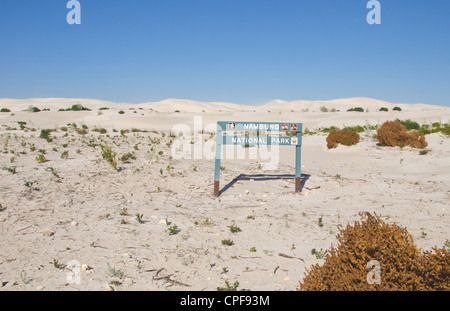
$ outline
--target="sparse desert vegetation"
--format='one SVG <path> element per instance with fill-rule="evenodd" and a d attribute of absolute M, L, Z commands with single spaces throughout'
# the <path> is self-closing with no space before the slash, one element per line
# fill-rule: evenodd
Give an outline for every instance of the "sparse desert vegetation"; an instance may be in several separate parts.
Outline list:
<path fill-rule="evenodd" d="M 449 251 L 444 247 L 433 247 L 432 251 L 420 251 L 415 244 L 413 236 L 404 228 L 397 225 L 392 225 L 383 221 L 380 216 L 365 213 L 361 222 L 350 224 L 339 232 L 337 239 L 339 244 L 331 247 L 329 254 L 322 254 L 322 249 L 319 253 L 313 249 L 315 255 L 321 258 L 325 257 L 325 261 L 322 265 L 316 264 L 307 270 L 305 277 L 299 284 L 299 290 L 308 291 L 370 291 L 374 290 L 385 291 L 411 291 L 450 290 L 449 275 Z M 379 276 L 372 275 L 367 264 L 373 262 L 380 264 Z"/>
<path fill-rule="evenodd" d="M 348 146 L 354 145 L 358 143 L 360 139 L 359 133 L 355 131 L 345 130 L 338 130 L 332 129 L 334 130 L 331 130 L 327 138 L 326 139 L 328 148 L 335 148 L 339 145 L 337 144 L 342 144 Z"/>
<path fill-rule="evenodd" d="M 180 136 L 175 130 L 146 127 L 145 123 L 131 122 L 125 128 L 126 117 L 139 122 L 143 112 L 164 123 L 167 115 L 148 109 L 102 109 L 103 114 L 97 115 L 98 107 L 82 104 L 95 112 L 63 113 L 53 106 L 45 114 L 46 105 L 36 105 L 45 113 L 31 114 L 21 108 L 2 115 L 4 123 L 0 128 L 0 186 L 2 193 L 0 204 L 0 222 L 4 241 L 0 263 L 1 290 L 45 289 L 108 290 L 150 289 L 239 290 L 294 290 L 302 276 L 315 265 L 324 266 L 332 254 L 330 247 L 338 242 L 336 232 L 359 219 L 358 212 L 369 210 L 382 214 L 384 223 L 407 226 L 418 247 L 436 255 L 432 247 L 448 242 L 448 184 L 445 169 L 449 147 L 448 122 L 433 120 L 422 122 L 405 111 L 379 113 L 377 109 L 371 109 L 376 119 L 315 124 L 314 115 L 326 118 L 355 117 L 361 114 L 347 112 L 341 107 L 332 113 L 333 105 L 324 106 L 329 111 L 298 111 L 298 119 L 305 117 L 302 154 L 303 192 L 295 194 L 293 180 L 285 177 L 294 172 L 291 147 L 282 150 L 277 167 L 269 172 L 264 169 L 263 161 L 248 158 L 224 160 L 221 164 L 221 196 L 217 198 L 212 195 L 214 160 L 177 158 L 175 150 L 184 150 L 177 144 L 182 137 L 192 149 L 200 142 L 206 145 L 215 141 L 215 133 L 206 131 L 194 136 Z M 378 142 L 378 133 L 384 122 L 377 122 L 381 114 L 405 127 L 407 133 L 416 132 L 426 138 L 427 148 L 386 148 Z M 348 139 L 350 147 L 327 148 L 327 137 L 339 131 L 360 139 Z M 81 270 L 81 284 L 67 284 L 66 277 L 72 262 L 77 262 Z M 38 121 L 47 120 L 52 113 L 65 117 L 64 122 Z M 424 264 L 422 279 L 435 277 Z M 176 117 L 190 118 L 183 108 Z M 113 119 L 114 125 L 99 121 Z M 247 153 L 258 149 L 242 147 Z M 416 174 L 407 174 L 411 168 L 417 169 Z M 269 177 L 259 179 L 258 175 L 267 173 Z M 248 174 L 249 178 L 239 179 L 240 174 Z M 430 256 L 435 263 L 443 258 Z M 371 111 L 360 116 L 372 116 Z M 117 111 L 128 111 L 121 116 Z"/>
<path fill-rule="evenodd" d="M 405 125 L 397 121 L 386 121 L 377 131 L 377 136 L 378 140 L 381 145 L 390 146 L 398 146 L 403 147 L 408 146 L 416 148 L 424 148 L 428 145 L 426 141 L 424 136 L 419 134 L 417 130 L 408 131 Z"/>
<path fill-rule="evenodd" d="M 353 107 L 355 108 L 351 108 L 346 111 L 350 112 L 364 112 L 364 108 L 360 107 Z"/>
<path fill-rule="evenodd" d="M 73 105 L 69 108 L 64 109 L 64 108 L 59 109 L 59 111 L 91 111 L 91 109 L 85 107 L 80 104 L 76 104 L 74 105 Z"/>

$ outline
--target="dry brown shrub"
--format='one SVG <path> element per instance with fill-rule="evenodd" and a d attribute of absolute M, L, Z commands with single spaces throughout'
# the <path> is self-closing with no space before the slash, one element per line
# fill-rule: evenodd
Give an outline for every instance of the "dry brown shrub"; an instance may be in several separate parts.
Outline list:
<path fill-rule="evenodd" d="M 337 147 L 339 143 L 345 145 L 350 146 L 358 143 L 360 139 L 360 137 L 358 133 L 354 131 L 344 130 L 331 130 L 327 138 L 326 139 L 328 148 L 335 148 Z"/>
<path fill-rule="evenodd" d="M 355 291 L 418 290 L 424 291 L 433 290 L 449 290 L 450 272 L 449 252 L 444 248 L 440 249 L 434 248 L 435 253 L 429 252 L 422 253 L 415 245 L 412 237 L 407 230 L 396 225 L 387 224 L 381 220 L 379 216 L 364 213 L 362 222 L 357 222 L 352 226 L 348 226 L 338 234 L 338 248 L 332 247 L 322 266 L 318 264 L 314 265 L 305 273 L 305 277 L 297 289 L 301 291 Z M 380 264 L 381 277 L 380 284 L 369 284 L 367 277 L 372 268 L 366 265 L 372 260 L 377 260 Z"/>
<path fill-rule="evenodd" d="M 423 257 L 420 263 L 420 271 L 423 278 L 425 282 L 426 290 L 431 290 L 433 289 L 450 291 L 450 262 L 449 251 L 444 248 L 440 249 L 436 248 L 433 248 L 434 253 L 429 251 L 424 252 Z"/>
<path fill-rule="evenodd" d="M 403 147 L 408 146 L 416 148 L 424 148 L 429 144 L 425 141 L 425 137 L 420 135 L 418 131 L 414 130 L 408 132 L 404 125 L 397 121 L 386 121 L 377 131 L 377 136 L 378 140 L 381 145 L 390 146 L 398 146 Z"/>

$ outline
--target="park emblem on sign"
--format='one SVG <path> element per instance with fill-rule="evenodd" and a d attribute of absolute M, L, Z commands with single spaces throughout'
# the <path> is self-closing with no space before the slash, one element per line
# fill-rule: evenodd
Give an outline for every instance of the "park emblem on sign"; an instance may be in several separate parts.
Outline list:
<path fill-rule="evenodd" d="M 219 183 L 220 179 L 220 165 L 222 145 L 235 145 L 252 146 L 256 145 L 291 146 L 296 146 L 295 181 L 295 192 L 301 192 L 301 156 L 302 134 L 302 123 L 253 122 L 228 121 L 217 121 L 216 146 L 215 165 L 214 188 L 214 195 L 219 197 L 220 193 Z M 244 132 L 244 135 L 237 133 Z M 274 135 L 277 133 L 281 135 Z"/>

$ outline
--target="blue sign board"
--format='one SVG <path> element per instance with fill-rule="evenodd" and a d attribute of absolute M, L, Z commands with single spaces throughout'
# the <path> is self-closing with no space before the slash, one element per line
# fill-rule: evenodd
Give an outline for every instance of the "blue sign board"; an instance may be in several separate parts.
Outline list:
<path fill-rule="evenodd" d="M 216 145 L 215 166 L 214 191 L 215 196 L 219 196 L 220 166 L 221 153 L 222 145 L 243 145 L 247 146 L 262 145 L 291 146 L 296 146 L 295 185 L 295 192 L 301 192 L 301 157 L 302 135 L 302 123 L 282 122 L 252 122 L 230 121 L 217 121 Z M 238 134 L 238 132 L 244 132 L 244 134 Z M 276 133 L 280 135 L 273 135 Z"/>

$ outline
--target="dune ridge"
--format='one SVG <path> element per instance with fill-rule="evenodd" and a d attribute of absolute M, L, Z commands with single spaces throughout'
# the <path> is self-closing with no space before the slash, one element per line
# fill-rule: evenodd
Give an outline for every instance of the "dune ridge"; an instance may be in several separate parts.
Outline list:
<path fill-rule="evenodd" d="M 344 111 L 350 108 L 359 107 L 373 111 L 378 111 L 381 107 L 385 107 L 391 110 L 397 106 L 406 111 L 449 109 L 446 107 L 434 105 L 422 104 L 393 103 L 386 101 L 377 99 L 361 97 L 354 97 L 352 98 L 347 98 L 328 100 L 299 100 L 289 101 L 278 99 L 273 100 L 267 103 L 259 105 L 243 105 L 227 102 L 205 102 L 187 99 L 183 99 L 171 98 L 156 102 L 146 102 L 137 104 L 123 103 L 118 103 L 110 101 L 93 99 L 73 98 L 44 98 L 12 99 L 8 98 L 0 99 L 0 108 L 7 108 L 16 111 L 24 110 L 31 106 L 36 106 L 41 109 L 65 109 L 77 104 L 81 105 L 94 110 L 104 107 L 119 109 L 137 108 L 150 109 L 161 112 L 173 112 L 177 111 L 190 112 L 204 112 L 259 111 L 320 111 L 321 107 L 337 110 Z"/>

